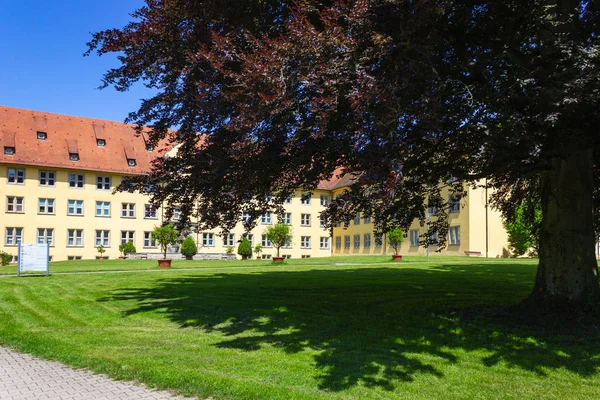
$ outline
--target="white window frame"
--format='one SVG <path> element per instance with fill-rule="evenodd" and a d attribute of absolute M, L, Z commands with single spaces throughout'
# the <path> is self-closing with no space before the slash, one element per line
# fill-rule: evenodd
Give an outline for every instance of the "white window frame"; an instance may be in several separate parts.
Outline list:
<path fill-rule="evenodd" d="M 136 203 L 120 203 L 122 204 L 121 213 L 121 218 L 135 218 L 135 208 Z"/>
<path fill-rule="evenodd" d="M 374 235 L 375 248 L 382 248 L 383 244 L 384 237 L 383 234 L 379 233 Z"/>
<path fill-rule="evenodd" d="M 330 247 L 330 237 L 320 237 L 320 249 L 329 249 Z"/>
<path fill-rule="evenodd" d="M 312 226 L 311 225 L 311 214 L 307 213 L 302 213 L 301 216 L 301 226 L 308 227 Z"/>
<path fill-rule="evenodd" d="M 95 214 L 96 217 L 110 217 L 111 215 L 111 202 L 105 201 L 96 201 Z"/>
<path fill-rule="evenodd" d="M 301 236 L 301 241 L 300 248 L 303 249 L 310 249 L 311 247 L 311 236 Z"/>
<path fill-rule="evenodd" d="M 272 224 L 272 217 L 270 212 L 267 212 L 261 215 L 261 224 L 269 225 Z"/>
<path fill-rule="evenodd" d="M 101 245 L 104 247 L 110 247 L 110 230 L 96 230 L 95 233 L 95 247 L 99 247 Z"/>
<path fill-rule="evenodd" d="M 68 229 L 67 232 L 67 247 L 83 247 L 83 229 Z"/>
<path fill-rule="evenodd" d="M 235 235 L 234 233 L 230 233 L 228 234 L 224 234 L 223 237 L 223 246 L 226 247 L 230 247 L 235 245 Z"/>
<path fill-rule="evenodd" d="M 15 168 L 7 168 L 7 184 L 25 185 L 25 179 L 26 173 L 25 169 Z"/>
<path fill-rule="evenodd" d="M 361 213 L 359 212 L 357 212 L 354 218 L 354 225 L 360 225 L 361 215 Z"/>
<path fill-rule="evenodd" d="M 145 204 L 144 207 L 144 218 L 147 219 L 158 219 L 157 210 L 154 208 L 153 208 L 151 204 Z"/>
<path fill-rule="evenodd" d="M 282 224 L 291 225 L 292 223 L 292 213 L 290 212 L 285 212 L 279 216 L 279 222 Z"/>
<path fill-rule="evenodd" d="M 121 237 L 120 244 L 125 244 L 129 242 L 130 241 L 135 244 L 135 231 L 123 230 L 121 230 Z"/>
<path fill-rule="evenodd" d="M 67 215 L 72 216 L 83 216 L 84 214 L 84 201 L 82 200 L 76 200 L 68 199 Z M 71 202 L 73 202 L 73 206 L 71 206 Z M 70 211 L 73 210 L 72 212 Z"/>
<path fill-rule="evenodd" d="M 459 213 L 460 211 L 460 199 L 457 199 L 455 196 L 451 195 L 449 196 L 448 205 L 449 213 Z"/>
<path fill-rule="evenodd" d="M 312 195 L 311 193 L 303 193 L 301 196 L 301 205 L 305 206 L 309 206 L 311 205 L 311 201 Z"/>
<path fill-rule="evenodd" d="M 361 239 L 360 234 L 354 234 L 353 239 L 353 248 L 356 249 L 360 249 Z"/>
<path fill-rule="evenodd" d="M 68 176 L 68 180 L 69 188 L 78 189 L 83 189 L 85 185 L 85 176 L 86 175 L 82 174 L 69 173 Z"/>
<path fill-rule="evenodd" d="M 371 246 L 371 234 L 369 233 L 365 233 L 363 236 L 363 248 L 370 248 Z"/>
<path fill-rule="evenodd" d="M 453 226 L 449 227 L 449 244 L 452 245 L 460 245 L 460 226 Z"/>
<path fill-rule="evenodd" d="M 342 246 L 342 240 L 341 236 L 336 236 L 335 239 L 335 248 L 339 250 Z"/>
<path fill-rule="evenodd" d="M 417 229 L 413 229 L 409 231 L 410 245 L 412 247 L 417 247 L 421 244 L 419 243 L 420 241 L 419 239 L 420 235 L 420 231 Z"/>
<path fill-rule="evenodd" d="M 246 223 L 250 222 L 251 217 L 249 212 L 243 210 L 241 220 Z"/>
<path fill-rule="evenodd" d="M 273 247 L 272 243 L 267 237 L 267 235 L 263 234 L 261 238 L 261 244 L 263 248 L 268 248 Z"/>
<path fill-rule="evenodd" d="M 24 213 L 24 197 L 18 196 L 6 196 L 6 213 Z"/>
<path fill-rule="evenodd" d="M 40 170 L 38 174 L 38 180 L 39 186 L 50 187 L 54 187 L 56 182 L 56 171 Z"/>
<path fill-rule="evenodd" d="M 24 228 L 22 227 L 6 227 L 5 230 L 5 245 L 8 246 L 17 246 L 20 242 L 21 244 L 23 236 Z"/>
<path fill-rule="evenodd" d="M 202 235 L 202 246 L 205 247 L 214 247 L 214 233 L 210 232 L 203 232 Z"/>
<path fill-rule="evenodd" d="M 112 182 L 112 178 L 109 176 L 96 176 L 96 190 L 111 190 Z"/>
<path fill-rule="evenodd" d="M 143 247 L 148 248 L 157 248 L 156 239 L 155 241 L 152 237 L 152 232 L 150 231 L 145 231 L 144 234 L 144 243 Z"/>
<path fill-rule="evenodd" d="M 55 213 L 55 199 L 51 198 L 38 198 L 38 214 L 50 215 L 54 215 Z M 48 211 L 51 209 L 53 211 Z"/>
<path fill-rule="evenodd" d="M 54 228 L 37 228 L 37 234 L 36 243 L 41 244 L 46 243 L 50 246 L 54 246 Z"/>
<path fill-rule="evenodd" d="M 363 217 L 363 224 L 370 224 L 371 222 L 371 215 L 367 214 L 364 214 Z"/>
<path fill-rule="evenodd" d="M 324 207 L 328 207 L 330 203 L 330 197 L 329 195 L 321 194 L 320 197 L 320 205 Z"/>
<path fill-rule="evenodd" d="M 350 245 L 351 243 L 350 239 L 350 235 L 344 235 L 344 249 L 350 249 Z"/>

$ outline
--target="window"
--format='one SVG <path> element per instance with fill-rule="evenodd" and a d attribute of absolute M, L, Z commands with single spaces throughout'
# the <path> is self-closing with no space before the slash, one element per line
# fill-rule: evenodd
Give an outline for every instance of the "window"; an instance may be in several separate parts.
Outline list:
<path fill-rule="evenodd" d="M 292 204 L 292 200 L 293 196 L 291 193 L 286 199 L 284 202 L 284 204 Z"/>
<path fill-rule="evenodd" d="M 72 188 L 83 188 L 84 186 L 85 180 L 85 176 L 82 174 L 70 174 L 68 175 L 69 187 Z"/>
<path fill-rule="evenodd" d="M 371 216 L 368 214 L 364 214 L 363 217 L 363 222 L 364 224 L 368 224 L 371 223 Z"/>
<path fill-rule="evenodd" d="M 248 235 L 244 235 L 250 242 L 253 248 L 254 246 L 254 235 L 252 234 L 246 234 Z"/>
<path fill-rule="evenodd" d="M 15 147 L 9 146 L 5 146 L 4 149 L 4 155 L 9 156 L 13 156 L 15 153 Z"/>
<path fill-rule="evenodd" d="M 438 214 L 438 208 L 433 206 L 434 207 L 428 207 L 428 213 L 430 216 L 434 216 Z"/>
<path fill-rule="evenodd" d="M 355 250 L 356 249 L 360 248 L 360 234 L 355 234 L 353 238 L 354 246 Z"/>
<path fill-rule="evenodd" d="M 54 214 L 55 212 L 54 205 L 55 201 L 54 199 L 44 198 L 39 198 L 38 207 L 38 213 L 41 214 Z"/>
<path fill-rule="evenodd" d="M 228 233 L 230 234 L 225 234 L 223 237 L 223 246 L 227 247 L 228 246 L 234 246 L 235 240 L 235 235 L 232 233 Z"/>
<path fill-rule="evenodd" d="M 354 225 L 360 225 L 360 221 L 361 217 L 360 212 L 357 212 L 354 218 Z"/>
<path fill-rule="evenodd" d="M 135 231 L 121 231 L 121 244 L 123 244 L 127 243 L 131 241 L 131 242 L 135 243 Z"/>
<path fill-rule="evenodd" d="M 419 246 L 419 230 L 410 230 L 409 234 L 410 240 L 410 246 L 414 247 Z"/>
<path fill-rule="evenodd" d="M 110 244 L 110 239 L 109 241 L 110 235 L 110 231 L 108 230 L 96 230 L 95 233 L 95 245 L 96 247 L 101 246 L 108 247 Z"/>
<path fill-rule="evenodd" d="M 449 208 L 449 212 L 452 213 L 456 213 L 460 212 L 460 200 L 456 197 L 452 195 L 449 198 L 449 203 L 448 201 Z"/>
<path fill-rule="evenodd" d="M 146 143 L 146 149 L 149 153 L 150 152 L 154 151 L 155 146 L 150 143 Z"/>
<path fill-rule="evenodd" d="M 68 237 L 67 246 L 74 247 L 82 247 L 83 245 L 83 230 L 81 229 L 68 229 Z"/>
<path fill-rule="evenodd" d="M 69 157 L 70 161 L 75 162 L 79 161 L 79 153 L 69 153 Z"/>
<path fill-rule="evenodd" d="M 68 256 L 68 260 L 81 260 L 82 258 L 82 256 Z"/>
<path fill-rule="evenodd" d="M 367 234 L 369 233 L 365 234 L 364 233 L 363 239 L 364 237 L 363 242 L 364 242 L 363 244 L 364 248 L 370 248 L 371 246 L 371 234 Z"/>
<path fill-rule="evenodd" d="M 266 260 L 270 260 L 272 256 L 271 254 L 263 254 L 262 257 L 262 259 Z"/>
<path fill-rule="evenodd" d="M 175 206 L 173 209 L 173 219 L 175 220 L 179 220 L 181 217 L 181 208 L 179 206 Z"/>
<path fill-rule="evenodd" d="M 344 238 L 344 247 L 345 249 L 349 249 L 350 247 L 350 237 L 349 235 L 345 235 Z"/>
<path fill-rule="evenodd" d="M 261 223 L 264 224 L 270 224 L 272 223 L 271 214 L 269 211 L 261 216 Z"/>
<path fill-rule="evenodd" d="M 68 200 L 68 215 L 76 215 L 80 216 L 83 215 L 83 200 Z"/>
<path fill-rule="evenodd" d="M 39 185 L 42 186 L 55 186 L 56 177 L 56 173 L 53 171 L 39 171 Z"/>
<path fill-rule="evenodd" d="M 383 244 L 383 235 L 384 234 L 378 233 L 374 235 L 375 243 L 375 248 L 381 248 Z"/>
<path fill-rule="evenodd" d="M 283 248 L 289 249 L 292 248 L 292 240 L 291 238 L 284 244 Z"/>
<path fill-rule="evenodd" d="M 430 232 L 428 236 L 429 238 L 430 243 L 433 245 L 437 245 L 438 244 L 439 236 L 438 238 L 438 233 L 437 231 L 435 232 Z"/>
<path fill-rule="evenodd" d="M 110 215 L 110 202 L 98 201 L 96 203 L 96 216 L 99 217 L 109 217 Z"/>
<path fill-rule="evenodd" d="M 153 208 L 151 204 L 145 204 L 144 209 L 144 218 L 151 219 L 157 219 L 157 210 L 154 208 Z"/>
<path fill-rule="evenodd" d="M 7 201 L 6 212 L 9 213 L 23 213 L 24 211 L 24 198 L 22 197 L 11 196 L 7 196 Z"/>
<path fill-rule="evenodd" d="M 152 232 L 148 231 L 144 232 L 144 247 L 150 247 L 154 248 L 157 247 L 156 242 L 157 241 L 152 238 Z"/>
<path fill-rule="evenodd" d="M 23 228 L 21 227 L 7 227 L 6 230 L 5 241 L 5 245 L 9 246 L 13 246 L 18 244 L 21 243 L 23 232 Z"/>
<path fill-rule="evenodd" d="M 25 171 L 24 169 L 20 169 L 8 168 L 7 173 L 7 180 L 8 184 L 24 184 L 25 178 Z"/>
<path fill-rule="evenodd" d="M 53 239 L 54 229 L 48 228 L 38 228 L 37 231 L 37 243 L 42 244 L 46 243 L 50 246 L 53 246 Z"/>
<path fill-rule="evenodd" d="M 310 220 L 311 215 L 309 214 L 301 214 L 301 226 L 310 226 L 311 224 Z"/>
<path fill-rule="evenodd" d="M 123 218 L 135 218 L 135 203 L 122 203 L 122 207 L 121 216 Z"/>
<path fill-rule="evenodd" d="M 309 258 L 312 256 L 308 255 L 301 255 L 301 258 Z"/>
<path fill-rule="evenodd" d="M 328 237 L 320 237 L 320 249 L 329 249 L 330 247 L 330 238 Z"/>
<path fill-rule="evenodd" d="M 129 167 L 135 167 L 136 165 L 136 159 L 128 158 L 127 161 Z"/>
<path fill-rule="evenodd" d="M 105 139 L 98 139 L 97 137 L 97 146 L 100 147 L 105 147 L 106 145 L 106 143 Z"/>
<path fill-rule="evenodd" d="M 327 219 L 325 215 L 320 215 L 320 227 L 323 228 L 327 228 Z"/>
<path fill-rule="evenodd" d="M 279 218 L 280 223 L 283 224 L 291 225 L 292 221 L 292 214 L 288 212 L 281 214 Z"/>
<path fill-rule="evenodd" d="M 97 180 L 96 184 L 97 190 L 110 190 L 111 188 L 111 177 L 105 176 L 97 176 Z"/>
<path fill-rule="evenodd" d="M 335 246 L 337 250 L 341 249 L 341 236 L 336 236 L 335 241 Z"/>
<path fill-rule="evenodd" d="M 272 247 L 272 242 L 266 237 L 268 236 L 263 234 L 261 238 L 261 245 L 264 247 Z"/>
<path fill-rule="evenodd" d="M 301 204 L 304 205 L 310 205 L 311 203 L 311 197 L 312 197 L 311 193 L 303 193 L 301 197 Z"/>
<path fill-rule="evenodd" d="M 206 232 L 202 233 L 202 245 L 211 247 L 214 246 L 214 233 L 213 233 Z"/>
<path fill-rule="evenodd" d="M 454 226 L 449 228 L 449 239 L 450 245 L 459 245 L 460 243 L 460 227 L 458 226 Z"/>
<path fill-rule="evenodd" d="M 301 236 L 301 248 L 308 249 L 312 248 L 311 247 L 311 237 L 309 236 Z"/>
<path fill-rule="evenodd" d="M 243 222 L 247 223 L 251 221 L 251 217 L 249 212 L 245 211 L 243 211 L 242 214 L 242 222 Z"/>
<path fill-rule="evenodd" d="M 38 131 L 37 134 L 37 139 L 40 140 L 46 140 L 47 138 L 47 134 L 46 132 Z"/>
<path fill-rule="evenodd" d="M 329 206 L 330 202 L 330 197 L 327 195 L 321 194 L 320 197 L 320 205 L 324 207 L 325 207 Z"/>

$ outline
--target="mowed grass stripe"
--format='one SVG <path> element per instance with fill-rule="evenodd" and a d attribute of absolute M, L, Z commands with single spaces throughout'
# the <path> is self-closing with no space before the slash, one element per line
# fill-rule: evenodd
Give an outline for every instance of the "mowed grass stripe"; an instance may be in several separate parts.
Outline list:
<path fill-rule="evenodd" d="M 73 275 L 55 275 L 48 278 L 7 278 L 0 280 L 0 314 L 15 316 L 8 324 L 0 326 L 0 342 L 39 355 L 96 370 L 121 379 L 137 379 L 155 387 L 166 388 L 201 397 L 248 399 L 358 399 L 401 398 L 411 399 L 496 398 L 592 398 L 598 392 L 599 341 L 539 336 L 536 332 L 505 326 L 485 318 L 490 312 L 518 302 L 528 294 L 535 274 L 535 260 L 480 260 L 413 262 L 389 265 L 377 259 L 360 267 L 335 265 L 334 258 L 329 265 L 289 264 L 281 267 L 259 264 L 240 269 L 226 264 L 216 268 L 208 261 L 198 270 L 172 270 L 154 274 L 136 273 Z M 484 309 L 483 317 L 465 318 L 462 310 Z M 30 307 L 46 307 L 40 316 Z M 55 320 L 48 319 L 55 309 Z M 18 307 L 23 301 L 28 308 Z"/>

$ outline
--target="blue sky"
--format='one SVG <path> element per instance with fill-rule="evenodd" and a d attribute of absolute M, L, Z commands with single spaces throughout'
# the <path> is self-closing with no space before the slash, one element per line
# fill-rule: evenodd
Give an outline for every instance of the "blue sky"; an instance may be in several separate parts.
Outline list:
<path fill-rule="evenodd" d="M 129 14 L 143 4 L 143 0 L 108 0 L 98 1 L 76 0 L 45 1 L 39 0 L 0 0 L 0 105 L 118 121 L 123 121 L 129 112 L 137 110 L 141 98 L 149 97 L 150 92 L 141 85 L 125 93 L 109 88 L 98 90 L 103 73 L 111 67 L 119 66 L 114 55 L 82 57 L 92 32 L 124 26 L 131 18 Z"/>

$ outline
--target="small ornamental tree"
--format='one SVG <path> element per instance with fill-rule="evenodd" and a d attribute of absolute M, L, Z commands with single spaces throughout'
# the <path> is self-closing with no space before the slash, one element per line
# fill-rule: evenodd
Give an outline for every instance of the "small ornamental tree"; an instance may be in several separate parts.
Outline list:
<path fill-rule="evenodd" d="M 197 247 L 196 243 L 191 236 L 187 236 L 184 240 L 181 247 L 181 252 L 186 258 L 190 258 L 197 254 Z"/>
<path fill-rule="evenodd" d="M 291 241 L 292 237 L 291 227 L 286 224 L 276 224 L 276 225 L 268 227 L 265 232 L 266 235 L 269 241 L 271 241 L 277 252 L 277 257 L 280 257 L 280 248 L 284 246 Z"/>
<path fill-rule="evenodd" d="M 2 251 L 0 251 L 0 266 L 5 266 L 9 265 L 9 264 L 12 259 L 12 255 L 6 252 Z"/>
<path fill-rule="evenodd" d="M 228 246 L 227 248 L 226 246 L 226 254 L 233 254 L 234 252 L 234 248 L 232 246 Z"/>
<path fill-rule="evenodd" d="M 126 256 L 131 253 L 136 253 L 136 249 L 132 241 L 129 241 L 125 243 L 120 245 L 119 246 L 119 250 L 123 256 Z"/>
<path fill-rule="evenodd" d="M 388 236 L 389 244 L 394 248 L 395 254 L 396 255 L 398 255 L 401 244 L 403 242 L 404 238 L 404 233 L 402 229 L 398 228 L 393 228 L 395 229 L 390 230 L 387 235 Z"/>
<path fill-rule="evenodd" d="M 521 256 L 525 254 L 529 251 L 532 256 L 537 256 L 539 245 L 539 229 L 542 223 L 541 208 L 538 204 L 523 204 L 515 208 L 513 215 L 509 218 L 505 219 L 504 226 L 507 232 L 508 236 L 509 249 L 513 256 Z"/>
<path fill-rule="evenodd" d="M 251 258 L 252 256 L 252 246 L 250 240 L 247 239 L 249 238 L 244 237 L 238 246 L 238 248 L 237 253 L 243 257 Z"/>
<path fill-rule="evenodd" d="M 99 253 L 99 257 L 102 258 L 103 258 L 103 255 L 106 251 L 104 246 L 102 245 L 98 246 L 97 247 L 97 252 Z"/>
<path fill-rule="evenodd" d="M 152 233 L 152 239 L 157 242 L 163 254 L 163 258 L 166 259 L 167 246 L 176 244 L 179 235 L 178 231 L 174 228 L 172 224 L 168 224 L 160 227 L 156 227 Z"/>
<path fill-rule="evenodd" d="M 260 257 L 261 252 L 262 254 L 263 248 L 261 244 L 257 244 L 254 248 L 254 251 L 257 255 L 257 257 Z"/>

